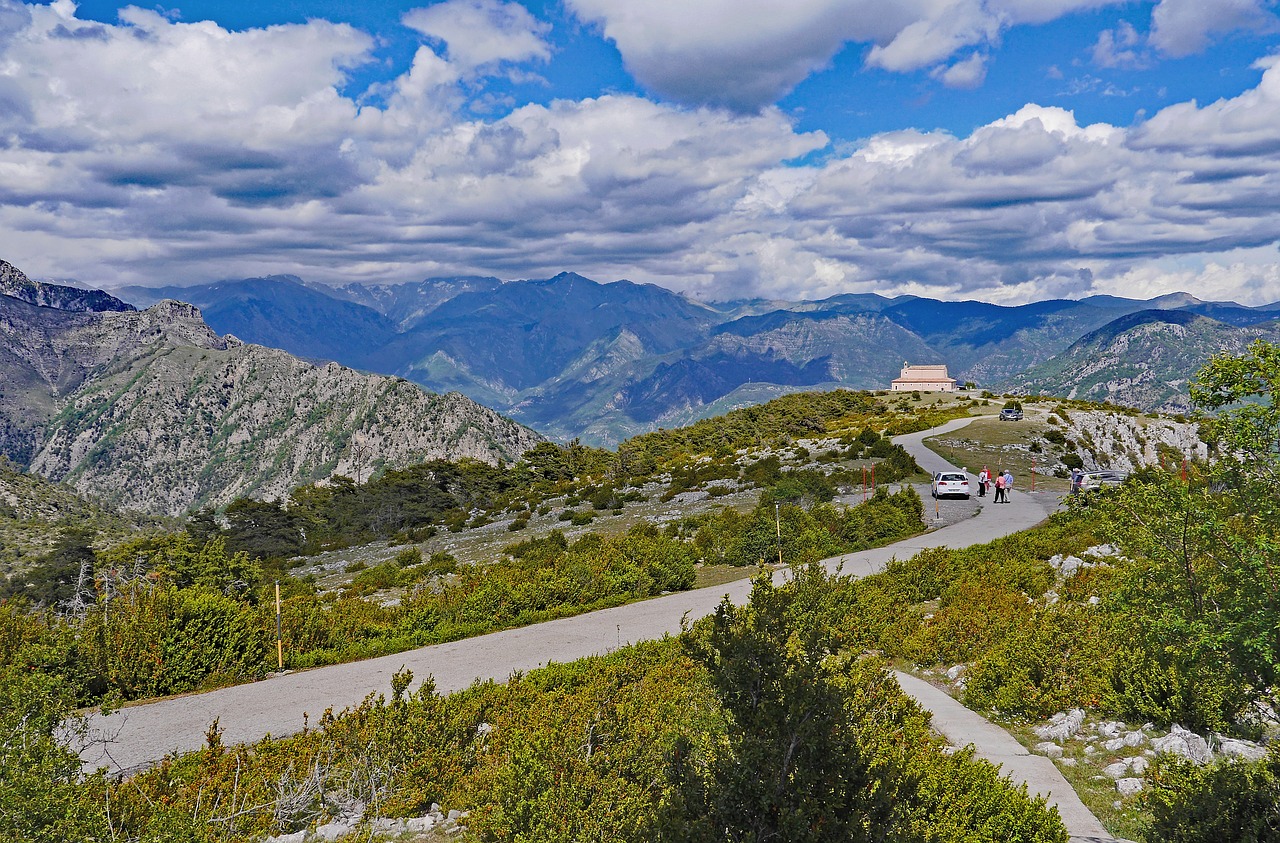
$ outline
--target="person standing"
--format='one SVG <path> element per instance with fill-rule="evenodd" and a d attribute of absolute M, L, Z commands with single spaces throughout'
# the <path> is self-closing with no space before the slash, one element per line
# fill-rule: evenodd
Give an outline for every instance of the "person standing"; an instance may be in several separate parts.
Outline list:
<path fill-rule="evenodd" d="M 1003 474 L 997 473 L 994 483 L 995 487 L 995 494 L 994 503 L 999 504 L 997 503 L 1007 502 L 1005 498 L 1005 483 Z"/>
<path fill-rule="evenodd" d="M 1080 468 L 1072 468 L 1071 472 L 1070 489 L 1070 494 L 1077 494 L 1080 490 L 1083 473 Z"/>
<path fill-rule="evenodd" d="M 1006 468 L 1003 475 L 1004 485 L 1004 502 L 1008 503 L 1014 480 L 1011 470 Z"/>
<path fill-rule="evenodd" d="M 987 486 L 990 480 L 990 475 L 988 469 L 984 466 L 979 473 L 977 478 L 978 486 L 978 497 L 985 497 Z"/>

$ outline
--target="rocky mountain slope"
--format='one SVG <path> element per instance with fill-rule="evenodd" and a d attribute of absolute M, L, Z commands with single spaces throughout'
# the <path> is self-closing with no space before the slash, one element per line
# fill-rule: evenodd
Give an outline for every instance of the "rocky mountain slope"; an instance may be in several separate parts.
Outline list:
<path fill-rule="evenodd" d="M 155 513 L 177 514 L 195 505 L 222 504 L 242 494 L 276 498 L 297 485 L 339 473 L 363 478 L 383 466 L 400 466 L 432 458 L 514 460 L 542 437 L 459 394 L 433 395 L 402 379 L 360 373 L 336 364 L 314 366 L 282 351 L 243 343 L 212 331 L 194 306 L 166 300 L 140 312 L 70 312 L 0 297 L 0 452 L 31 471 L 122 507 Z"/>
<path fill-rule="evenodd" d="M 492 278 L 444 278 L 392 286 L 346 285 L 337 289 L 286 278 L 259 279 L 161 291 L 199 304 L 214 329 L 299 354 L 407 378 L 435 391 L 456 390 L 557 438 L 611 445 L 635 433 L 687 423 L 740 403 L 748 396 L 826 387 L 885 388 L 904 363 L 947 363 L 953 376 L 989 387 L 1049 361 L 1084 336 L 1127 314 L 1150 309 L 1203 314 L 1238 327 L 1274 319 L 1278 312 L 1174 294 L 1147 302 L 1108 296 L 1041 302 L 1013 307 L 977 302 L 945 302 L 909 296 L 889 298 L 873 294 L 842 294 L 822 301 L 702 303 L 657 286 L 619 282 L 603 285 L 569 272 L 549 279 L 505 282 Z M 139 304 L 149 303 L 157 293 L 131 288 L 120 295 Z"/>
<path fill-rule="evenodd" d="M 1188 310 L 1144 310 L 1124 316 L 1086 335 L 1059 356 L 1001 384 L 1004 389 L 1116 403 L 1145 410 L 1184 412 L 1190 409 L 1188 382 L 1215 353 L 1240 353 L 1256 338 L 1280 342 L 1280 323 L 1271 312 L 1272 320 L 1235 326 Z"/>
<path fill-rule="evenodd" d="M 75 312 L 86 312 L 131 311 L 137 308 L 101 290 L 87 290 L 79 288 L 33 281 L 10 263 L 0 260 L 0 295 L 11 297 L 34 305 Z"/>

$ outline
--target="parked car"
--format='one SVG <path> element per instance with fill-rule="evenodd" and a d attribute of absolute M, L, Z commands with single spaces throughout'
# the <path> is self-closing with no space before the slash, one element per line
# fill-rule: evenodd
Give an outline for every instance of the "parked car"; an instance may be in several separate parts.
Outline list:
<path fill-rule="evenodd" d="M 959 496 L 970 498 L 970 485 L 967 475 L 962 472 L 938 472 L 933 475 L 932 484 L 932 494 L 936 498 L 948 495 Z"/>
<path fill-rule="evenodd" d="M 1021 409 L 1013 408 L 1005 408 L 1000 411 L 999 416 L 999 420 L 1004 421 L 1017 421 L 1023 419 L 1023 412 Z"/>
<path fill-rule="evenodd" d="M 1111 470 L 1099 470 L 1101 471 L 1086 472 L 1081 477 L 1079 488 L 1080 492 L 1094 491 L 1106 487 L 1120 486 L 1128 477 L 1128 473 Z"/>

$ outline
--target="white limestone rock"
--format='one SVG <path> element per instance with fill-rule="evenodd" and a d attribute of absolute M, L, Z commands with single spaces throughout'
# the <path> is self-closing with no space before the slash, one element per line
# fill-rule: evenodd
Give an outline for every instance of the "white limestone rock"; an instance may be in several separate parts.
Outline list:
<path fill-rule="evenodd" d="M 1219 742 L 1218 751 L 1222 756 L 1230 758 L 1253 762 L 1263 759 L 1267 754 L 1267 750 L 1264 746 L 1250 741 L 1228 738 L 1220 738 Z"/>
<path fill-rule="evenodd" d="M 1057 743 L 1050 741 L 1045 741 L 1035 745 L 1034 750 L 1038 753 L 1042 754 L 1050 758 L 1059 759 L 1063 757 L 1063 748 Z"/>
<path fill-rule="evenodd" d="M 1116 783 L 1116 789 L 1122 796 L 1129 797 L 1138 794 L 1143 790 L 1144 784 L 1142 778 L 1130 777 L 1119 779 Z"/>
<path fill-rule="evenodd" d="M 1187 759 L 1197 764 L 1205 764 L 1212 760 L 1213 754 L 1206 741 L 1196 734 L 1175 724 L 1168 735 L 1156 739 L 1152 742 L 1153 748 L 1157 753 L 1170 753 Z"/>
<path fill-rule="evenodd" d="M 1046 741 L 1054 741 L 1061 743 L 1079 732 L 1085 720 L 1085 712 L 1080 709 L 1073 709 L 1068 712 L 1060 712 L 1054 715 L 1047 724 L 1035 727 L 1034 731 L 1037 736 Z"/>
<path fill-rule="evenodd" d="M 306 836 L 306 830 L 301 830 L 296 832 L 275 836 L 267 837 L 263 843 L 304 843 Z"/>

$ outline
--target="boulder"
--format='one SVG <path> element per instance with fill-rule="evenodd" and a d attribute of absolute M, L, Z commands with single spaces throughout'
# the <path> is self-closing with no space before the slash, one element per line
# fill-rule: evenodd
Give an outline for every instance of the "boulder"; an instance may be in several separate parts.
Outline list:
<path fill-rule="evenodd" d="M 1038 753 L 1042 754 L 1050 758 L 1059 759 L 1063 757 L 1063 748 L 1058 744 L 1051 741 L 1045 741 L 1035 745 L 1034 750 Z"/>
<path fill-rule="evenodd" d="M 1153 748 L 1157 753 L 1170 753 L 1187 759 L 1197 764 L 1205 764 L 1212 760 L 1213 754 L 1206 741 L 1196 734 L 1175 724 L 1168 735 L 1156 739 L 1152 742 Z"/>
<path fill-rule="evenodd" d="M 354 831 L 355 825 L 349 821 L 341 820 L 335 820 L 317 827 L 315 830 L 315 836 L 318 840 L 327 841 L 335 841 L 349 834 Z"/>
<path fill-rule="evenodd" d="M 1047 724 L 1036 727 L 1033 732 L 1043 740 L 1062 742 L 1079 732 L 1084 722 L 1085 714 L 1082 709 L 1074 709 L 1068 712 L 1061 712 L 1054 715 Z"/>
<path fill-rule="evenodd" d="M 306 830 L 301 830 L 292 833 L 269 837 L 265 838 L 264 843 L 301 843 L 305 840 L 306 834 Z"/>
<path fill-rule="evenodd" d="M 1119 779 L 1116 783 L 1116 790 L 1123 796 L 1127 797 L 1135 795 L 1143 790 L 1144 784 L 1142 779 L 1133 777 Z"/>
<path fill-rule="evenodd" d="M 1218 750 L 1222 756 L 1254 762 L 1263 759 L 1267 754 L 1267 749 L 1262 745 L 1249 741 L 1227 738 L 1220 738 Z"/>

